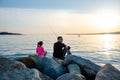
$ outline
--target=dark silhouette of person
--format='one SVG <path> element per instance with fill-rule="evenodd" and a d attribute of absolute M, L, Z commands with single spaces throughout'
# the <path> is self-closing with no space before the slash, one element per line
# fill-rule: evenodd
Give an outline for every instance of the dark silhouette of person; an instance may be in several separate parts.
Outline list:
<path fill-rule="evenodd" d="M 69 54 L 71 54 L 70 50 L 70 46 L 67 47 L 63 42 L 62 44 L 63 40 L 62 36 L 60 36 L 56 39 L 59 40 L 55 43 L 54 44 L 53 50 L 54 49 L 53 53 L 53 57 L 61 59 L 64 59 L 67 52 L 69 56 Z"/>

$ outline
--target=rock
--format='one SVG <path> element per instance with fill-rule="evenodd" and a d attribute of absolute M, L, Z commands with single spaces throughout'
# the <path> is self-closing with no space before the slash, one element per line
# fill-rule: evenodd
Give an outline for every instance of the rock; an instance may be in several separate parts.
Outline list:
<path fill-rule="evenodd" d="M 86 80 L 82 78 L 80 78 L 82 77 L 76 74 L 67 73 L 57 78 L 57 80 Z"/>
<path fill-rule="evenodd" d="M 85 76 L 87 79 L 88 80 L 94 80 L 97 73 L 97 72 L 102 68 L 89 60 L 83 58 L 73 55 L 69 55 L 65 58 L 64 65 L 68 65 L 72 63 L 78 64 L 79 65 L 81 70 L 81 74 Z"/>
<path fill-rule="evenodd" d="M 21 62 L 25 64 L 27 66 L 25 67 L 31 68 L 35 68 L 36 61 L 32 58 L 28 57 L 24 57 L 20 58 L 17 58 L 16 60 Z"/>
<path fill-rule="evenodd" d="M 81 72 L 79 66 L 76 64 L 70 64 L 69 63 L 68 68 L 69 73 L 77 74 L 81 74 Z"/>
<path fill-rule="evenodd" d="M 36 63 L 38 62 L 41 57 L 39 57 L 39 56 L 35 54 L 36 55 L 29 55 L 29 57 L 34 59 Z"/>
<path fill-rule="evenodd" d="M 95 80 L 120 80 L 120 71 L 118 70 L 110 64 L 107 64 L 98 72 Z"/>
<path fill-rule="evenodd" d="M 16 61 L 5 58 L 0 58 L 0 80 L 41 80 L 39 76 L 39 71 L 38 71 L 35 69 L 28 69 L 23 63 Z"/>
<path fill-rule="evenodd" d="M 69 63 L 68 68 L 69 73 L 79 75 L 79 77 L 81 77 L 81 79 L 86 80 L 86 78 L 82 75 L 81 74 L 81 72 L 79 66 L 76 64 L 70 64 Z"/>
<path fill-rule="evenodd" d="M 46 75 L 40 72 L 39 77 L 40 75 L 41 80 L 53 80 L 53 79 Z"/>
<path fill-rule="evenodd" d="M 52 59 L 54 59 L 58 64 L 62 64 L 63 66 L 64 60 L 57 58 L 53 57 Z"/>
<path fill-rule="evenodd" d="M 66 73 L 66 68 L 64 67 L 60 64 L 54 60 L 46 57 L 41 57 L 43 58 L 40 58 L 36 66 L 37 69 L 39 69 L 39 71 L 50 77 L 55 80 L 55 79 L 65 73 Z"/>
<path fill-rule="evenodd" d="M 0 55 L 0 58 L 7 58 L 4 56 Z"/>

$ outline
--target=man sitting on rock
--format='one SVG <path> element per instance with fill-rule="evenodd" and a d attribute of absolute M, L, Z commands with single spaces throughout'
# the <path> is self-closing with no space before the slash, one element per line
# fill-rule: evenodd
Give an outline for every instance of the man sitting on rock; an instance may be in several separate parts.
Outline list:
<path fill-rule="evenodd" d="M 54 48 L 53 57 L 61 59 L 64 59 L 67 52 L 68 55 L 71 54 L 69 45 L 68 48 L 63 42 L 62 44 L 63 40 L 62 36 L 60 36 L 56 39 L 59 40 L 55 43 L 54 44 Z"/>

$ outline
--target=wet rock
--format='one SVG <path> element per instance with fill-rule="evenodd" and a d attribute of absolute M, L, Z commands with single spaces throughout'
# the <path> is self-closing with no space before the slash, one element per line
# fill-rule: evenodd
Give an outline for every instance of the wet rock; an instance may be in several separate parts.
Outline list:
<path fill-rule="evenodd" d="M 57 80 L 86 80 L 80 77 L 82 76 L 76 74 L 67 73 L 57 78 Z"/>
<path fill-rule="evenodd" d="M 31 68 L 35 68 L 35 65 L 36 63 L 34 59 L 29 57 L 23 57 L 21 58 L 17 58 L 16 60 L 21 62 L 25 64 L 27 66 L 25 67 Z"/>
<path fill-rule="evenodd" d="M 0 80 L 41 80 L 39 76 L 39 72 L 35 69 L 28 69 L 23 63 L 16 61 L 5 58 L 0 58 Z"/>
<path fill-rule="evenodd" d="M 74 63 L 78 65 L 79 65 L 79 66 L 81 70 L 81 74 L 85 76 L 87 79 L 88 80 L 94 80 L 97 73 L 97 72 L 102 68 L 89 60 L 83 58 L 73 55 L 69 55 L 65 58 L 64 65 L 74 64 L 72 63 Z"/>
<path fill-rule="evenodd" d="M 54 60 L 46 57 L 41 57 L 43 58 L 40 58 L 36 66 L 37 69 L 39 69 L 39 71 L 50 77 L 55 80 L 55 79 L 65 73 L 66 73 L 66 68 L 64 67 L 60 64 Z"/>
<path fill-rule="evenodd" d="M 120 71 L 118 70 L 110 64 L 107 64 L 98 72 L 95 80 L 120 80 Z"/>

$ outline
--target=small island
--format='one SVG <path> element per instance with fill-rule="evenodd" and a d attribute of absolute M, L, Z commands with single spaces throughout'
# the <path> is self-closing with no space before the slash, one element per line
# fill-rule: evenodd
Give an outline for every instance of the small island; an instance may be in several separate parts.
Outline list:
<path fill-rule="evenodd" d="M 6 32 L 0 32 L 0 35 L 24 35 L 19 33 L 14 33 Z"/>

